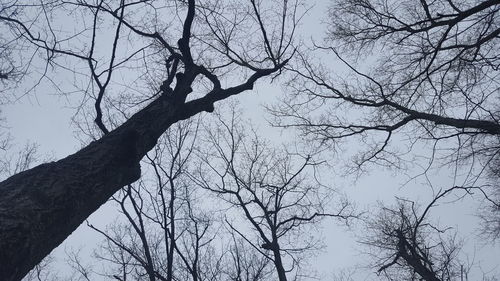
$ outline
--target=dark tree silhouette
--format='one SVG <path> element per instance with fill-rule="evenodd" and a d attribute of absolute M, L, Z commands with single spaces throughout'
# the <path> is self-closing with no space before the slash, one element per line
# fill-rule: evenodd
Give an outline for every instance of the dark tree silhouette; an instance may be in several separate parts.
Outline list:
<path fill-rule="evenodd" d="M 453 185 L 482 187 L 477 193 L 484 195 L 485 208 L 481 214 L 485 219 L 485 231 L 494 234 L 499 223 L 498 172 L 498 161 L 500 153 L 499 75 L 500 43 L 499 1 L 446 1 L 338 0 L 330 6 L 327 38 L 323 44 L 315 44 L 313 52 L 302 52 L 290 69 L 295 73 L 289 84 L 294 95 L 287 96 L 283 104 L 272 109 L 277 125 L 298 128 L 305 137 L 321 145 L 330 145 L 335 148 L 345 140 L 359 140 L 361 144 L 353 158 L 354 162 L 349 172 L 362 172 L 371 164 L 402 170 L 416 164 L 423 168 L 411 176 L 424 176 L 446 165 L 455 176 Z M 339 65 L 349 73 L 343 76 L 334 70 Z M 320 55 L 330 56 L 331 61 L 316 59 Z"/>
<path fill-rule="evenodd" d="M 0 20 L 7 30 L 46 56 L 46 65 L 55 67 L 66 60 L 79 62 L 88 67 L 92 92 L 85 96 L 94 101 L 95 124 L 104 135 L 74 154 L 55 162 L 46 163 L 13 176 L 0 183 L 0 276 L 5 280 L 19 280 L 57 246 L 91 214 L 119 189 L 137 180 L 140 176 L 140 161 L 155 145 L 159 137 L 173 124 L 204 111 L 212 112 L 216 102 L 252 89 L 257 80 L 280 72 L 290 57 L 297 10 L 289 7 L 298 3 L 284 2 L 279 10 L 281 17 L 268 17 L 269 10 L 258 2 L 226 4 L 207 1 L 167 1 L 169 5 L 157 5 L 146 0 L 129 2 L 123 1 L 53 1 L 23 14 L 11 12 L 19 7 L 30 8 L 14 1 L 12 5 L 1 6 Z M 121 125 L 107 124 L 101 107 L 110 93 L 110 81 L 118 69 L 149 59 L 162 66 L 161 75 L 153 77 L 155 93 L 147 97 L 148 88 L 140 88 L 146 98 L 125 114 Z M 102 24 L 106 17 L 112 28 L 110 55 L 96 57 Z M 74 27 L 83 29 L 69 36 L 65 33 L 58 34 L 60 23 L 57 27 L 57 15 L 84 16 Z M 144 43 L 144 47 L 131 51 L 125 46 L 136 41 Z M 152 71 L 148 65 L 142 65 L 144 73 Z M 136 58 L 147 51 L 152 51 L 141 60 Z M 226 18 L 226 13 L 238 13 L 232 16 Z M 61 68 L 73 69 L 71 64 Z M 226 76 L 233 79 L 220 80 Z"/>
<path fill-rule="evenodd" d="M 484 208 L 479 212 L 484 219 L 484 231 L 492 237 L 498 236 L 500 203 L 498 195 L 498 161 L 500 154 L 499 68 L 500 56 L 500 24 L 499 20 L 500 0 L 446 1 L 339 0 L 332 2 L 329 8 L 329 21 L 326 39 L 323 43 L 315 43 L 310 50 L 300 52 L 295 62 L 288 67 L 295 75 L 290 79 L 289 88 L 293 94 L 285 96 L 284 103 L 270 109 L 278 126 L 297 128 L 310 143 L 337 148 L 345 141 L 352 145 L 355 139 L 360 143 L 353 158 L 354 163 L 347 172 L 364 172 L 371 164 L 407 172 L 408 167 L 422 167 L 420 172 L 411 171 L 410 178 L 425 177 L 446 166 L 455 180 L 449 190 L 476 189 L 470 194 L 480 194 L 484 199 Z M 403 280 L 396 274 L 399 270 L 404 273 L 413 272 L 425 280 L 448 280 L 454 276 L 445 272 L 456 270 L 456 265 L 425 261 L 425 251 L 441 249 L 445 258 L 445 241 L 433 248 L 432 237 L 420 236 L 428 226 L 420 224 L 413 209 L 405 207 L 388 209 L 378 222 L 378 227 L 385 226 L 374 235 L 379 242 L 376 254 L 382 249 L 392 249 L 391 256 L 380 265 L 384 272 L 391 267 L 394 280 Z"/>
<path fill-rule="evenodd" d="M 469 264 L 460 260 L 459 256 L 462 250 L 461 243 L 452 228 L 443 227 L 431 221 L 429 217 L 432 208 L 436 207 L 447 197 L 460 191 L 464 194 L 472 192 L 474 188 L 453 187 L 446 190 L 439 191 L 431 202 L 425 206 L 419 207 L 415 202 L 402 198 L 397 198 L 396 206 L 381 206 L 378 213 L 367 220 L 365 227 L 367 231 L 365 235 L 361 235 L 360 242 L 369 248 L 368 252 L 373 258 L 372 266 L 376 269 L 378 274 L 389 280 L 408 280 L 445 281 L 457 280 L 464 277 L 469 269 Z"/>
<path fill-rule="evenodd" d="M 217 195 L 232 210 L 239 212 L 251 231 L 241 230 L 238 224 L 231 220 L 239 222 L 241 218 L 229 215 L 226 220 L 229 227 L 262 255 L 273 263 L 277 281 L 295 280 L 292 275 L 301 276 L 301 258 L 309 251 L 315 249 L 317 241 L 312 234 L 306 234 L 308 230 L 313 230 L 320 220 L 329 217 L 345 222 L 356 217 L 351 203 L 343 198 L 332 199 L 332 188 L 323 186 L 315 177 L 316 169 L 322 162 L 315 161 L 313 155 L 304 155 L 284 149 L 273 149 L 262 136 L 247 135 L 244 125 L 239 118 L 239 113 L 233 109 L 232 114 L 228 117 L 218 115 L 220 125 L 216 128 L 212 127 L 207 137 L 207 145 L 200 155 L 201 161 L 199 172 L 192 176 L 193 182 Z"/>
<path fill-rule="evenodd" d="M 433 160 L 443 157 L 446 163 L 458 163 L 467 160 L 477 163 L 477 170 L 465 180 L 469 183 L 474 182 L 477 177 L 484 174 L 484 166 L 494 168 L 499 152 L 500 121 L 498 104 L 499 74 L 498 68 L 500 55 L 498 46 L 500 27 L 498 16 L 500 5 L 499 1 L 412 1 L 341 0 L 331 4 L 326 44 L 313 46 L 318 53 L 332 55 L 332 62 L 317 63 L 313 54 L 303 52 L 292 69 L 295 73 L 290 85 L 295 95 L 286 99 L 286 104 L 273 110 L 279 125 L 299 127 L 305 135 L 322 142 L 335 144 L 345 137 L 359 137 L 365 144 L 355 159 L 356 168 L 361 168 L 370 162 L 393 167 L 401 167 L 401 159 L 408 150 L 398 151 L 393 144 L 402 139 L 407 141 L 409 149 L 415 148 L 417 142 L 429 144 L 437 151 Z M 350 71 L 349 77 L 341 78 L 332 70 L 335 61 L 344 66 Z"/>

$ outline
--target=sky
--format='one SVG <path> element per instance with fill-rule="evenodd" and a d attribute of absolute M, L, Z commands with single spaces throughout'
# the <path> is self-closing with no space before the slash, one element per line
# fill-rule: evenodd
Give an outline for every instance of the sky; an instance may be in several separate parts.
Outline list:
<path fill-rule="evenodd" d="M 75 113 L 75 106 L 78 102 L 74 96 L 59 96 L 48 83 L 40 86 L 35 93 L 22 97 L 13 103 L 1 105 L 1 115 L 5 118 L 8 130 L 13 138 L 15 146 L 19 147 L 28 142 L 37 142 L 40 158 L 60 159 L 78 150 L 82 145 L 72 119 Z M 407 185 L 408 176 L 398 172 L 375 169 L 357 179 L 343 176 L 337 171 L 325 169 L 323 179 L 346 195 L 362 210 L 368 209 L 380 202 L 394 202 L 396 195 L 420 200 L 424 202 L 432 197 L 432 191 L 427 187 L 422 187 L 422 180 L 410 181 Z M 311 268 L 316 269 L 321 280 L 332 280 L 333 276 L 343 271 L 354 272 L 352 277 L 355 281 L 374 280 L 373 269 L 366 268 L 367 257 L 363 254 L 364 248 L 357 243 L 362 232 L 357 223 L 347 226 L 332 220 L 324 220 L 321 234 L 324 239 L 324 247 L 311 261 Z M 474 260 L 475 266 L 473 272 L 478 277 L 480 271 L 491 272 L 500 278 L 500 264 L 498 260 L 500 245 L 488 243 L 477 236 L 479 224 L 476 215 L 477 201 L 466 199 L 458 204 L 442 205 L 433 210 L 433 218 L 456 229 L 464 240 L 464 248 L 469 260 Z M 263 106 L 275 103 L 280 96 L 287 94 L 286 89 L 276 81 L 271 83 L 267 80 L 259 83 L 255 90 L 241 94 L 234 99 L 244 106 L 244 116 L 259 128 L 259 132 L 276 144 L 293 141 L 294 132 L 284 131 L 269 124 L 270 116 Z M 75 249 L 79 250 L 83 260 L 93 263 L 91 257 L 94 247 L 103 238 L 83 223 L 68 239 L 51 254 L 56 259 L 53 268 L 65 272 L 70 271 L 65 264 L 66 252 Z M 325 28 L 327 1 L 317 1 L 304 18 L 300 31 L 304 39 L 309 38 L 318 42 L 322 41 Z M 113 204 L 106 204 L 89 218 L 90 223 L 103 227 L 114 220 L 117 214 Z M 432 175 L 435 186 L 447 186 L 450 182 L 451 174 L 444 169 Z M 67 80 L 74 79 L 68 76 Z"/>

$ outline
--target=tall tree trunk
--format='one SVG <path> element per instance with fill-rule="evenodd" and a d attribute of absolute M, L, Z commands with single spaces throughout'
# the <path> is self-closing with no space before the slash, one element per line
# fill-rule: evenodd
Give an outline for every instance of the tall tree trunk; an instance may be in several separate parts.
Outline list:
<path fill-rule="evenodd" d="M 273 250 L 274 260 L 275 267 L 278 274 L 278 280 L 281 281 L 287 281 L 286 272 L 284 268 L 283 262 L 281 256 L 279 248 L 275 249 L 277 250 Z"/>
<path fill-rule="evenodd" d="M 192 91 L 191 84 L 199 73 L 196 67 L 179 76 L 174 91 L 169 95 L 163 95 L 141 110 L 120 126 L 99 140 L 95 141 L 76 153 L 58 161 L 41 165 L 13 176 L 0 183 L 0 281 L 19 280 L 75 230 L 79 225 L 120 188 L 137 180 L 140 176 L 140 161 L 148 151 L 152 149 L 161 135 L 175 122 L 186 119 L 202 111 L 213 112 L 214 103 L 253 88 L 255 82 L 260 78 L 271 74 L 281 69 L 288 62 L 286 61 L 272 68 L 256 70 L 245 82 L 233 87 L 222 89 L 218 80 L 213 89 L 201 98 L 185 102 L 187 95 Z"/>
<path fill-rule="evenodd" d="M 154 145 L 163 132 L 172 124 L 204 110 L 213 110 L 213 102 L 204 102 L 176 103 L 171 99 L 161 97 L 137 113 L 122 125 L 99 140 L 93 142 L 76 153 L 56 162 L 46 163 L 13 176 L 0 183 L 0 281 L 20 280 L 37 264 L 78 227 L 84 220 L 104 203 L 120 188 L 137 180 L 140 176 L 140 160 Z"/>

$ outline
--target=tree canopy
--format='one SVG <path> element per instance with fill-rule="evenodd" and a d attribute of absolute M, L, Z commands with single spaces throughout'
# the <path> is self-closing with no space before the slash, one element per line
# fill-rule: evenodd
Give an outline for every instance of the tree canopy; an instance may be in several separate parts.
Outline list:
<path fill-rule="evenodd" d="M 299 0 L 275 1 L 237 0 L 41 1 L 29 4 L 14 0 L 0 3 L 0 107 L 46 93 L 64 97 L 75 111 L 71 122 L 83 147 L 72 155 L 34 167 L 36 145 L 28 144 L 17 156 L 9 150 L 13 137 L 0 126 L 0 171 L 6 179 L 0 183 L 0 278 L 19 281 L 106 201 L 114 201 L 125 217 L 126 225 L 117 224 L 114 233 L 88 224 L 108 241 L 100 257 L 122 267 L 109 275 L 111 279 L 144 278 L 149 280 L 210 279 L 245 280 L 304 279 L 302 254 L 315 247 L 313 242 L 299 239 L 326 217 L 346 222 L 358 221 L 366 231 L 359 239 L 372 255 L 371 267 L 380 277 L 390 280 L 456 280 L 464 275 L 461 246 L 448 227 L 432 220 L 432 211 L 442 203 L 459 204 L 462 198 L 474 198 L 481 211 L 477 212 L 483 223 L 482 234 L 496 241 L 500 234 L 499 171 L 500 154 L 499 75 L 499 0 L 450 1 L 332 0 L 326 5 L 324 41 L 309 38 L 301 23 L 312 15 L 313 4 Z M 420 180 L 433 191 L 431 200 L 421 202 L 409 197 L 397 197 L 394 204 L 381 203 L 367 212 L 355 209 L 352 201 L 321 180 L 327 169 L 344 170 L 352 178 L 385 168 L 399 175 L 408 173 L 407 182 Z M 282 85 L 281 99 L 266 107 L 273 128 L 295 136 L 300 142 L 272 145 L 231 107 L 216 108 L 218 102 L 253 90 L 261 82 Z M 216 218 L 208 213 L 196 196 L 209 196 L 216 206 L 239 213 Z M 452 180 L 434 182 L 432 174 L 445 170 Z M 216 247 L 214 238 L 225 234 L 227 247 Z M 160 243 L 165 250 L 155 251 Z"/>

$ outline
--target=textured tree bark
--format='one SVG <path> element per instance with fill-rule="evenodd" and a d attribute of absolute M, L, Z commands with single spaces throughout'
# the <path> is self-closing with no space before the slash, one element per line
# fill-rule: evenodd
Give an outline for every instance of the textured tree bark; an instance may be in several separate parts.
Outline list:
<path fill-rule="evenodd" d="M 271 74 L 282 68 L 288 60 L 272 68 L 256 70 L 244 83 L 225 89 L 220 88 L 220 82 L 214 83 L 214 89 L 201 98 L 185 102 L 187 95 L 192 91 L 191 84 L 200 72 L 198 68 L 193 67 L 185 73 L 177 76 L 177 83 L 171 95 L 163 95 L 135 114 L 123 124 L 99 140 L 93 142 L 76 153 L 58 161 L 41 165 L 13 176 L 0 183 L 0 281 L 20 280 L 25 275 L 68 236 L 89 216 L 103 204 L 120 188 L 137 180 L 140 176 L 140 161 L 148 151 L 152 149 L 161 135 L 175 122 L 186 119 L 202 111 L 213 112 L 214 103 L 253 88 L 254 83 L 260 78 Z"/>
<path fill-rule="evenodd" d="M 137 180 L 140 176 L 140 160 L 156 143 L 156 141 L 170 125 L 204 110 L 203 103 L 198 102 L 194 107 L 187 103 L 175 103 L 171 100 L 161 97 L 137 113 L 122 125 L 99 140 L 93 142 L 76 153 L 56 162 L 46 163 L 13 176 L 0 183 L 0 281 L 20 280 L 37 264 L 78 227 L 84 220 L 104 203 L 120 188 Z"/>

